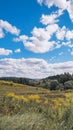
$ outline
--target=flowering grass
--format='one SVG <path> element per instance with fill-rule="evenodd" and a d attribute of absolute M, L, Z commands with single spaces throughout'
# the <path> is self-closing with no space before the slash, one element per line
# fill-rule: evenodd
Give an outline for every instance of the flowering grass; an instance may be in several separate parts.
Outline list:
<path fill-rule="evenodd" d="M 5 82 L 5 86 L 3 81 L 3 87 L 1 83 L 0 90 L 0 130 L 71 130 L 73 127 L 73 91 L 49 91 L 45 89 L 36 88 L 27 86 L 20 85 L 14 84 L 11 86 L 8 82 L 9 87 Z"/>

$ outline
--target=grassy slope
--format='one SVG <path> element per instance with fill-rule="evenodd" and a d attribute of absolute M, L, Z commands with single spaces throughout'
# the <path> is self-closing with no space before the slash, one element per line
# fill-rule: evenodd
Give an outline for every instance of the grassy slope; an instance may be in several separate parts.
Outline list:
<path fill-rule="evenodd" d="M 49 90 L 41 88 L 34 87 L 26 85 L 25 85 L 14 83 L 4 81 L 0 81 L 0 96 L 6 95 L 7 94 L 11 92 L 13 92 L 17 95 L 24 95 L 25 96 L 33 94 L 38 94 L 43 97 L 44 96 L 48 95 L 49 91 Z"/>
<path fill-rule="evenodd" d="M 26 103 L 14 101 L 11 99 L 4 99 L 1 101 L 0 108 L 1 106 L 3 111 L 4 108 L 4 113 L 6 109 L 7 115 L 6 113 L 3 115 L 0 114 L 0 130 L 71 130 L 73 126 L 73 101 L 71 104 L 71 99 L 73 98 L 72 96 L 69 102 L 69 107 L 68 105 L 66 109 L 65 102 L 63 103 L 63 107 L 61 106 L 59 106 L 58 102 L 55 102 L 51 108 L 50 103 L 50 102 L 47 104 L 41 103 L 39 104 L 35 102 Z M 46 89 L 33 87 L 31 86 L 24 85 L 8 82 L 4 81 L 0 81 L 0 99 L 5 96 L 9 93 L 15 93 L 17 95 L 22 95 L 26 97 L 33 94 L 33 95 L 38 94 L 41 98 L 42 100 L 46 99 L 51 100 L 58 100 L 58 98 L 65 100 L 65 94 L 71 93 L 71 97 L 73 93 L 72 91 L 68 92 L 62 91 L 50 91 Z M 10 114 L 10 113 L 12 109 L 15 109 L 12 112 L 16 113 L 11 115 Z M 67 102 L 66 105 L 68 104 Z M 65 111 L 64 109 L 65 106 Z M 1 108 L 0 109 L 1 111 Z"/>
<path fill-rule="evenodd" d="M 2 96 L 6 95 L 11 92 L 13 92 L 17 95 L 22 95 L 26 96 L 34 94 L 38 94 L 42 97 L 40 98 L 46 98 L 44 97 L 48 98 L 63 97 L 64 97 L 64 93 L 66 92 L 62 91 L 63 92 L 59 91 L 58 92 L 56 91 L 51 91 L 47 89 L 41 88 L 37 87 L 39 88 L 36 87 L 25 85 L 15 83 L 4 81 L 0 81 L 0 96 Z"/>

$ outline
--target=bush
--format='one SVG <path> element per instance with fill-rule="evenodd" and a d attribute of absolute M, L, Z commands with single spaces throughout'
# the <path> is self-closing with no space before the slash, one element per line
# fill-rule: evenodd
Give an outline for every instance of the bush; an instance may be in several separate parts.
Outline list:
<path fill-rule="evenodd" d="M 52 80 L 50 84 L 50 90 L 56 90 L 58 88 L 59 84 L 60 83 L 56 80 Z"/>
<path fill-rule="evenodd" d="M 73 89 L 73 81 L 68 81 L 64 83 L 64 87 L 65 91 L 67 89 Z"/>

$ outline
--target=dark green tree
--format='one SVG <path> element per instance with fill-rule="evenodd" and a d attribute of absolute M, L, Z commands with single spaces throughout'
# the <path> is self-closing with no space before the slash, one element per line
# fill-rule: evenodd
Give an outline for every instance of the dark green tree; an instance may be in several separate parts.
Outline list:
<path fill-rule="evenodd" d="M 50 85 L 50 90 L 56 90 L 58 88 L 59 84 L 60 83 L 56 80 L 51 80 Z"/>

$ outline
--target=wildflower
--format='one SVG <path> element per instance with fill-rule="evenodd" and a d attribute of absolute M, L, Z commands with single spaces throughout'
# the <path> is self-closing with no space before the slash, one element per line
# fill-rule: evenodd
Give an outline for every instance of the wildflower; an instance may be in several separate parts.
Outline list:
<path fill-rule="evenodd" d="M 10 93 L 6 95 L 9 97 L 14 97 L 16 95 L 14 93 Z"/>
<path fill-rule="evenodd" d="M 37 104 L 38 103 L 41 103 L 41 100 L 40 99 L 36 99 Z"/>
<path fill-rule="evenodd" d="M 20 96 L 20 100 L 21 98 L 24 102 L 28 102 L 28 99 L 23 96 Z"/>
<path fill-rule="evenodd" d="M 27 97 L 31 100 L 35 100 L 40 99 L 40 96 L 38 95 L 30 95 Z"/>

